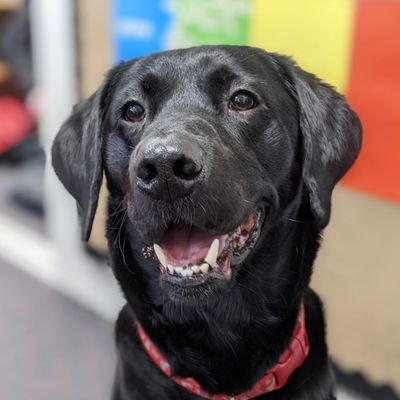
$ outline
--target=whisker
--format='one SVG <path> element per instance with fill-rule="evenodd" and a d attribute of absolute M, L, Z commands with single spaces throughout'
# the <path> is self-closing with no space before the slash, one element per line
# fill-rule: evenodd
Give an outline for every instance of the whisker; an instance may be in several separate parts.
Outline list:
<path fill-rule="evenodd" d="M 287 218 L 288 221 L 296 223 L 303 224 L 306 222 L 298 220 L 291 218 Z"/>
<path fill-rule="evenodd" d="M 127 264 L 125 254 L 125 249 L 126 233 L 124 229 L 124 243 L 122 247 L 121 244 L 121 232 L 124 224 L 126 220 L 127 214 L 127 210 L 126 210 L 121 221 L 120 228 L 118 234 L 118 245 L 122 258 L 124 264 L 128 271 L 132 274 L 133 274 L 133 272 L 129 267 Z"/>

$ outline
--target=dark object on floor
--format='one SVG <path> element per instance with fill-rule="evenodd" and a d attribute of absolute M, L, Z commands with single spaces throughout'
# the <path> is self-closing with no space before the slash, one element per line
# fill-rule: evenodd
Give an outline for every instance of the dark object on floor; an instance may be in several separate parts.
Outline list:
<path fill-rule="evenodd" d="M 5 163 L 14 165 L 18 165 L 25 162 L 37 157 L 41 157 L 45 154 L 39 143 L 38 137 L 34 134 L 30 134 L 26 139 L 12 147 L 12 148 L 0 155 L 0 164 Z"/>
<path fill-rule="evenodd" d="M 13 202 L 16 206 L 21 207 L 30 212 L 38 216 L 43 217 L 44 213 L 43 191 L 43 187 L 42 182 L 38 182 L 33 184 L 26 187 L 21 187 L 17 189 L 12 193 L 10 197 Z"/>
<path fill-rule="evenodd" d="M 81 218 L 83 239 L 89 238 L 104 169 L 110 195 L 107 232 L 112 268 L 128 301 L 117 322 L 118 366 L 113 400 L 152 399 L 248 399 L 247 394 L 268 371 L 276 371 L 284 353 L 289 360 L 299 353 L 286 351 L 292 342 L 301 307 L 305 306 L 306 329 L 310 343 L 310 352 L 304 361 L 299 357 L 299 368 L 293 372 L 282 366 L 290 378 L 286 384 L 274 374 L 262 389 L 266 399 L 334 399 L 334 382 L 327 354 L 322 306 L 316 294 L 308 287 L 321 231 L 329 222 L 331 193 L 335 184 L 353 163 L 359 151 L 361 128 L 358 120 L 341 95 L 298 67 L 288 58 L 248 47 L 212 46 L 167 52 L 123 63 L 110 72 L 103 86 L 90 98 L 76 107 L 61 129 L 53 145 L 53 165 L 62 182 L 77 201 Z M 168 364 L 144 351 L 150 341 L 138 340 L 137 331 L 143 329 Z"/>
<path fill-rule="evenodd" d="M 400 400 L 400 397 L 388 386 L 375 386 L 368 382 L 363 375 L 359 373 L 349 374 L 345 372 L 336 365 L 334 363 L 334 368 L 335 374 L 339 383 L 345 387 L 350 389 L 359 394 L 364 396 L 369 399 L 380 400 Z"/>
<path fill-rule="evenodd" d="M 25 152 L 23 159 L 28 159 L 23 163 L 14 167 L 18 169 L 20 178 L 14 185 L 10 192 L 9 197 L 10 201 L 16 206 L 24 209 L 24 210 L 36 215 L 36 216 L 43 217 L 44 213 L 44 181 L 45 155 L 42 149 L 38 148 L 36 153 L 30 154 L 29 158 Z"/>

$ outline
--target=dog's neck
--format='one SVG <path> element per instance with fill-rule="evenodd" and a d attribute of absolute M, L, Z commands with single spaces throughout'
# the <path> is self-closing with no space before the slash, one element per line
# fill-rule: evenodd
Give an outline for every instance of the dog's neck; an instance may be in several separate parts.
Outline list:
<path fill-rule="evenodd" d="M 234 327 L 209 318 L 198 325 L 193 327 L 188 325 L 177 327 L 170 327 L 160 324 L 152 328 L 148 325 L 149 335 L 171 365 L 175 375 L 195 378 L 202 386 L 206 390 L 213 393 L 226 393 L 241 392 L 248 389 L 270 369 L 274 366 L 290 341 L 297 316 L 296 310 L 282 325 L 274 328 L 259 326 L 259 323 L 248 323 L 241 327 Z"/>
<path fill-rule="evenodd" d="M 309 353 L 309 345 L 308 336 L 305 327 L 305 314 L 304 303 L 302 302 L 296 322 L 295 328 L 288 346 L 272 369 L 268 370 L 264 375 L 251 389 L 234 397 L 240 399 L 251 399 L 280 389 L 285 386 L 294 371 L 302 366 Z M 169 363 L 163 355 L 159 351 L 142 327 L 139 321 L 137 321 L 137 333 L 141 344 L 148 356 L 163 373 L 167 377 L 179 385 L 183 387 L 189 392 L 200 396 L 207 399 L 232 399 L 231 395 L 223 394 L 213 395 L 204 391 L 200 384 L 191 377 L 182 377 L 174 376 Z"/>

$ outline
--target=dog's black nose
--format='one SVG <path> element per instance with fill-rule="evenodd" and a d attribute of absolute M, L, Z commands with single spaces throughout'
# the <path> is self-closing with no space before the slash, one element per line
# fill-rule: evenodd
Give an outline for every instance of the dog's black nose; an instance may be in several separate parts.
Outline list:
<path fill-rule="evenodd" d="M 160 199 L 171 200 L 189 195 L 201 178 L 201 173 L 203 170 L 203 165 L 204 153 L 198 144 L 184 140 L 170 140 L 156 139 L 145 142 L 137 155 L 134 165 L 137 181 L 137 186 L 142 190 L 153 197 Z"/>

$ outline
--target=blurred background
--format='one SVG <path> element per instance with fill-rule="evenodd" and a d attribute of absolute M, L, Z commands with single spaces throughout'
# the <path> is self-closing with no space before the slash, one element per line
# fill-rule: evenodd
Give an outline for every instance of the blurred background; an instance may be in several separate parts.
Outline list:
<path fill-rule="evenodd" d="M 75 204 L 46 165 L 46 154 L 59 127 L 77 101 L 90 95 L 101 82 L 107 69 L 122 60 L 166 49 L 204 44 L 232 44 L 251 45 L 293 56 L 302 67 L 314 73 L 344 93 L 361 118 L 364 128 L 364 143 L 360 159 L 334 192 L 332 221 L 324 234 L 325 240 L 316 264 L 313 285 L 325 302 L 328 324 L 328 337 L 340 387 L 339 399 L 400 399 L 400 289 L 400 23 L 400 0 L 108 0 L 0 0 L 0 398 L 14 400 L 37 399 L 108 399 L 114 371 L 113 323 L 123 301 L 107 266 L 104 236 L 104 205 L 107 195 L 104 189 L 89 245 L 80 244 Z"/>

